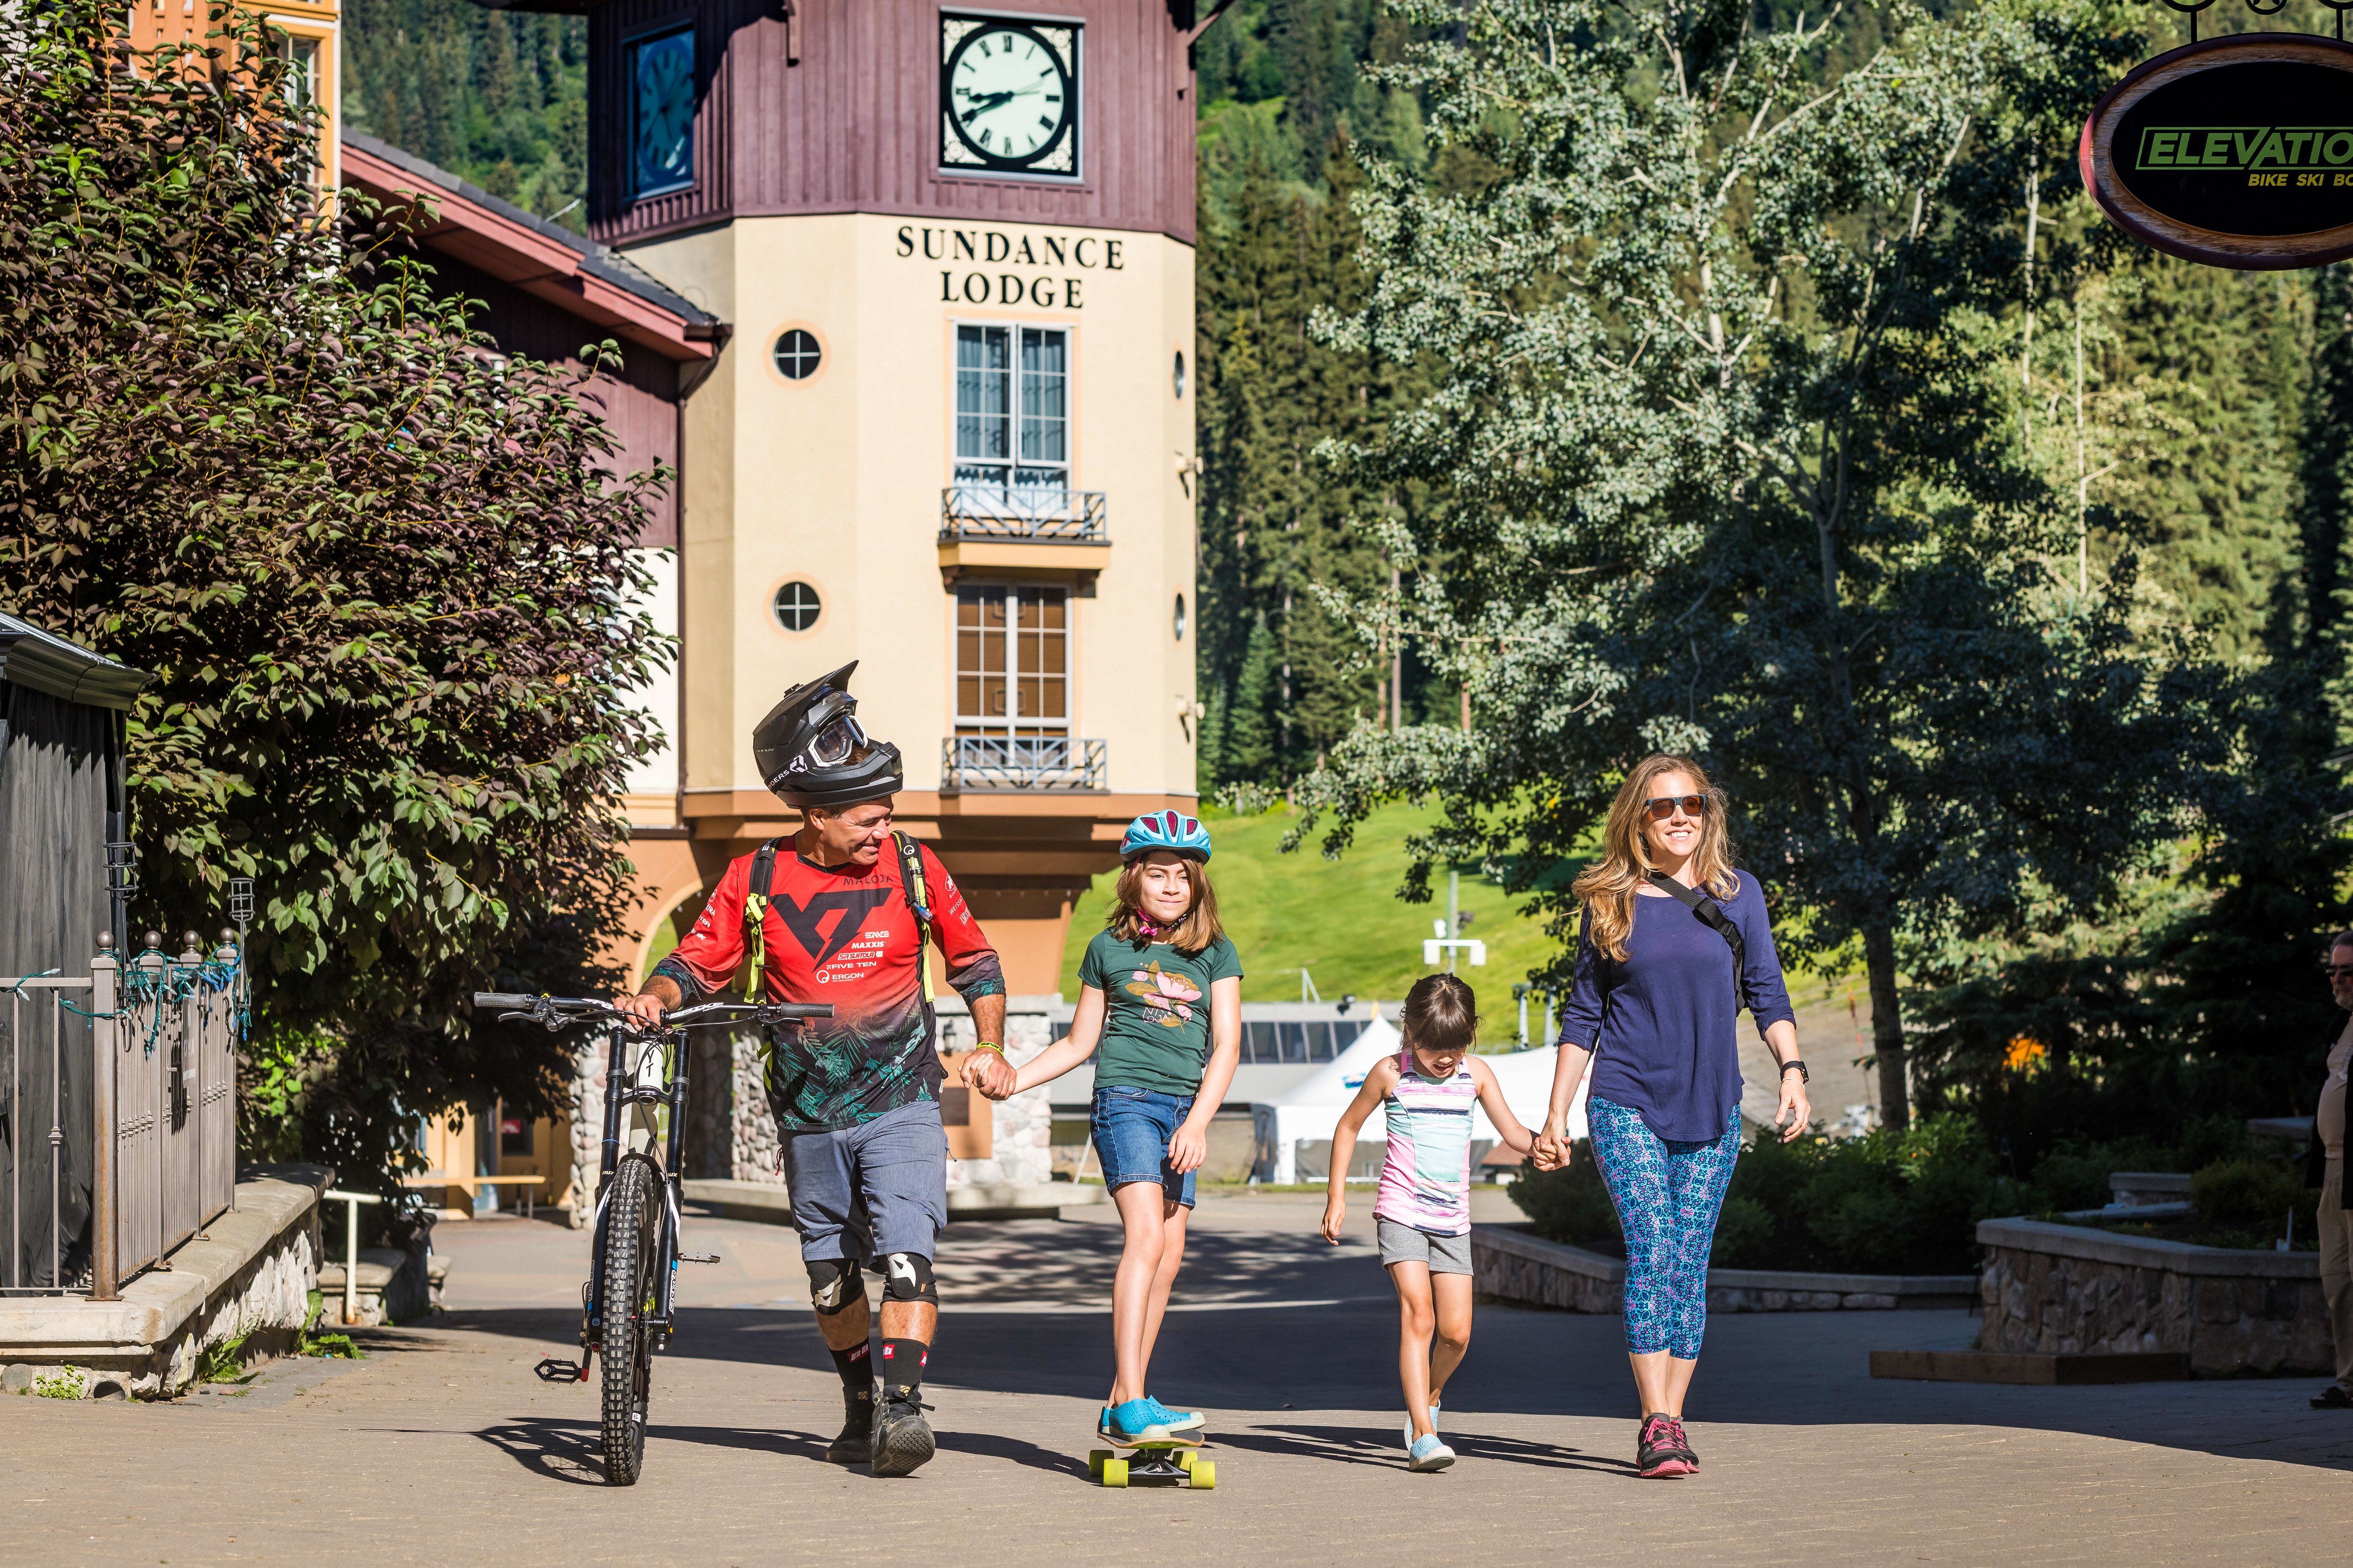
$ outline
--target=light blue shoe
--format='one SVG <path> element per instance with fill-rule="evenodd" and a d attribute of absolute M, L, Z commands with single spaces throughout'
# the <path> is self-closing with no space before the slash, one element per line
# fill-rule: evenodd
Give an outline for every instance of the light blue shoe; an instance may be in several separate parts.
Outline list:
<path fill-rule="evenodd" d="M 1099 1431 L 1102 1436 L 1121 1442 L 1163 1441 L 1169 1437 L 1168 1428 L 1156 1419 L 1155 1408 L 1147 1399 L 1136 1399 L 1104 1408 Z"/>
<path fill-rule="evenodd" d="M 1430 1406 L 1430 1413 L 1433 1432 L 1435 1432 L 1441 1409 L 1442 1400 L 1433 1400 Z M 1404 1423 L 1402 1441 L 1409 1449 L 1414 1440 L 1409 1414 Z"/>
<path fill-rule="evenodd" d="M 1193 1430 L 1206 1426 L 1206 1415 L 1198 1411 L 1176 1411 L 1165 1406 L 1155 1397 L 1146 1394 L 1144 1402 L 1151 1407 L 1155 1422 L 1171 1433 Z"/>
<path fill-rule="evenodd" d="M 1409 1451 L 1409 1470 L 1416 1472 L 1434 1472 L 1450 1467 L 1455 1460 L 1455 1453 L 1433 1433 L 1413 1442 Z"/>

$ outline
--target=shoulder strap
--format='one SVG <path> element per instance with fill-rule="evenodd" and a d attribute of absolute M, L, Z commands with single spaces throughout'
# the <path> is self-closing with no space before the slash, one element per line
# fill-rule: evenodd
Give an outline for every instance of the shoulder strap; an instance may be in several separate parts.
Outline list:
<path fill-rule="evenodd" d="M 918 925 L 918 964 L 925 1004 L 934 1001 L 934 990 L 928 962 L 927 948 L 933 917 L 920 848 L 907 834 L 894 830 L 892 837 L 898 851 L 904 895 Z"/>
<path fill-rule="evenodd" d="M 750 958 L 746 1000 L 755 1005 L 763 1003 L 762 986 L 765 966 L 765 919 L 768 905 L 779 840 L 772 839 L 764 844 L 754 857 L 743 916 L 745 946 Z"/>
<path fill-rule="evenodd" d="M 1689 888 L 1663 873 L 1655 871 L 1650 874 L 1650 881 L 1681 903 L 1703 923 L 1716 931 L 1729 944 L 1735 962 L 1734 984 L 1736 1010 L 1743 1003 L 1745 974 L 1745 942 L 1737 927 L 1714 898 L 1695 889 Z"/>

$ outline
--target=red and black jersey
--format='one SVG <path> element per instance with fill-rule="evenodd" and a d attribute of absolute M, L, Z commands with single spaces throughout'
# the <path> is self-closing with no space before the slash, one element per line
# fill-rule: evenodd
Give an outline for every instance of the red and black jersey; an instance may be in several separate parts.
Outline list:
<path fill-rule="evenodd" d="M 781 1132 L 837 1130 L 858 1124 L 913 1101 L 938 1100 L 944 1076 L 935 1047 L 935 1020 L 923 995 L 918 920 L 908 901 L 902 868 L 891 847 L 871 868 L 818 867 L 785 839 L 777 841 L 765 921 L 765 989 L 768 1001 L 834 1004 L 834 1019 L 776 1034 L 768 1089 Z M 654 971 L 670 976 L 691 1000 L 724 989 L 747 955 L 744 921 L 754 856 L 733 860 L 697 923 Z M 944 957 L 948 981 L 966 1000 L 1004 991 L 1000 963 L 954 881 L 930 849 L 918 847 L 932 917 L 931 931 Z"/>

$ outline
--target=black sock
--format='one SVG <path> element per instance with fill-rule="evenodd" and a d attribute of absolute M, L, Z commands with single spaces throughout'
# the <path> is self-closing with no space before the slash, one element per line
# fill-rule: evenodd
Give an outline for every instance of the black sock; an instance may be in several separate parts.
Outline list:
<path fill-rule="evenodd" d="M 912 1394 L 920 1387 L 927 1361 L 927 1344 L 919 1341 L 885 1339 L 883 1344 L 881 1374 L 885 1387 Z"/>
<path fill-rule="evenodd" d="M 847 1350 L 832 1349 L 830 1353 L 847 1393 L 855 1397 L 871 1398 L 872 1385 L 869 1343 L 862 1342 Z"/>

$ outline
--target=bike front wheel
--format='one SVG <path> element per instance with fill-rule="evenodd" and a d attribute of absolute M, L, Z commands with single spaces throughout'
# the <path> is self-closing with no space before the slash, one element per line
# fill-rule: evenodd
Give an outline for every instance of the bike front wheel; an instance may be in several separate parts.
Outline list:
<path fill-rule="evenodd" d="M 604 1250 L 601 1352 L 604 1366 L 602 1391 L 602 1441 L 608 1484 L 633 1485 L 641 1473 L 649 1392 L 651 1352 L 658 1302 L 662 1200 L 659 1181 L 649 1163 L 632 1157 L 619 1163 L 607 1202 Z"/>

